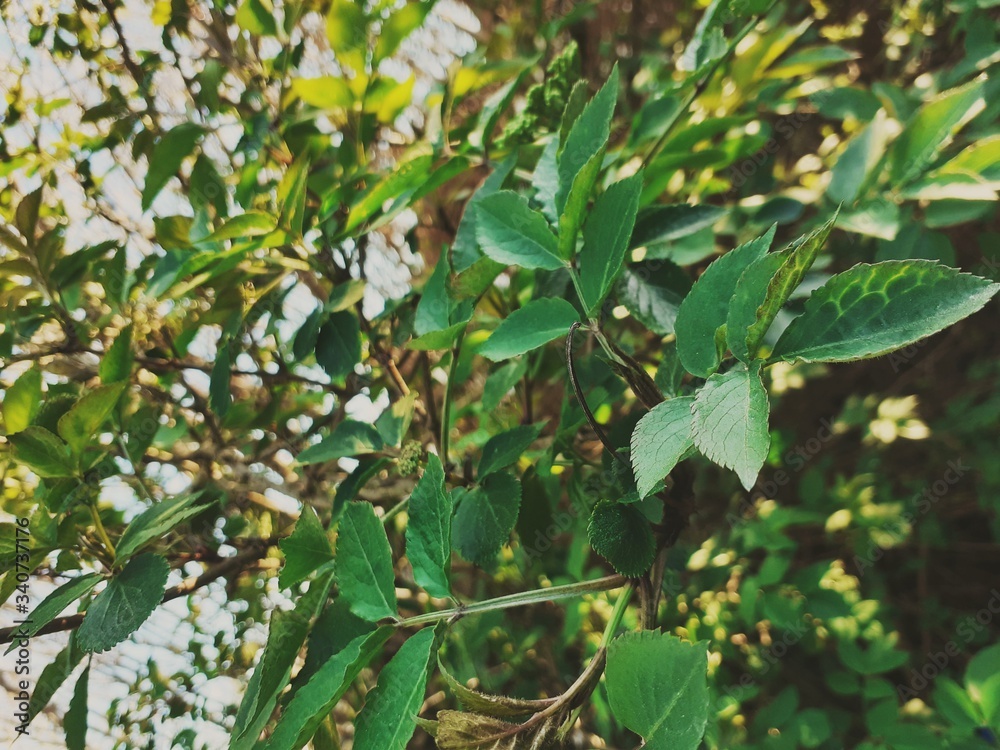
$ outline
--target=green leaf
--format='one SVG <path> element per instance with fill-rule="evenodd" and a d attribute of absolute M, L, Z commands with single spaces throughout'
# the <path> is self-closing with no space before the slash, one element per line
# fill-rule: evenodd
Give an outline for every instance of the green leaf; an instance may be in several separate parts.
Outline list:
<path fill-rule="evenodd" d="M 209 407 L 219 418 L 224 418 L 228 412 L 233 400 L 230 384 L 231 376 L 231 343 L 224 337 L 218 344 L 216 358 L 210 375 L 209 394 Z"/>
<path fill-rule="evenodd" d="M 497 165 L 469 200 L 466 205 L 451 248 L 452 263 L 454 270 L 460 273 L 469 269 L 484 259 L 479 247 L 476 233 L 478 206 L 483 199 L 499 191 L 507 177 L 516 165 L 518 152 L 514 152 L 503 161 Z M 485 259 L 491 265 L 496 263 L 490 259 Z M 497 274 L 493 273 L 490 282 Z M 475 297 L 479 294 L 468 295 Z"/>
<path fill-rule="evenodd" d="M 508 265 L 516 265 L 530 269 L 538 268 L 553 270 L 563 267 L 565 263 L 559 255 L 558 242 L 543 216 L 530 208 L 525 198 L 513 191 L 501 190 L 480 200 L 477 205 L 476 224 L 475 229 L 477 239 L 484 253 L 495 261 Z"/>
<path fill-rule="evenodd" d="M 752 263 L 741 275 L 733 294 L 728 313 L 726 325 L 726 339 L 729 349 L 736 358 L 745 363 L 751 361 L 747 340 L 750 327 L 756 323 L 767 293 L 769 285 L 787 259 L 783 253 L 769 253 Z"/>
<path fill-rule="evenodd" d="M 106 588 L 94 598 L 77 632 L 78 643 L 83 650 L 89 652 L 104 652 L 122 642 L 138 629 L 159 605 L 162 599 L 170 567 L 162 556 L 146 553 L 132 559 L 119 574 L 112 579 Z"/>
<path fill-rule="evenodd" d="M 453 522 L 453 545 L 463 558 L 482 567 L 489 565 L 509 538 L 516 523 L 521 499 L 521 486 L 517 479 L 508 473 L 488 475 L 478 487 L 472 489 L 456 488 L 452 491 L 453 502 L 457 507 Z"/>
<path fill-rule="evenodd" d="M 88 707 L 88 690 L 90 670 L 89 663 L 84 669 L 77 682 L 67 710 L 63 718 L 63 727 L 65 732 L 67 750 L 86 750 L 86 742 Z"/>
<path fill-rule="evenodd" d="M 237 9 L 235 20 L 238 26 L 256 36 L 277 36 L 277 25 L 273 16 L 274 11 L 270 0 L 243 0 Z"/>
<path fill-rule="evenodd" d="M 127 382 L 100 386 L 81 397 L 68 412 L 58 420 L 58 432 L 69 446 L 72 453 L 79 455 L 97 434 L 99 429 L 109 417 L 127 386 Z"/>
<path fill-rule="evenodd" d="M 347 691 L 358 675 L 375 657 L 396 629 L 385 627 L 370 633 L 357 636 L 341 650 L 330 657 L 295 695 L 282 714 L 270 736 L 256 746 L 265 750 L 299 750 L 312 738 L 320 724 L 330 713 Z"/>
<path fill-rule="evenodd" d="M 42 387 L 42 376 L 40 370 L 34 367 L 27 370 L 5 391 L 2 406 L 2 410 L 6 432 L 8 436 L 23 431 L 29 426 L 41 403 Z"/>
<path fill-rule="evenodd" d="M 739 279 L 745 269 L 767 252 L 774 237 L 775 227 L 763 236 L 746 243 L 719 258 L 710 265 L 696 282 L 678 310 L 675 326 L 679 356 L 686 370 L 692 374 L 706 378 L 716 370 L 721 361 L 716 338 L 717 329 L 726 323 L 729 305 Z"/>
<path fill-rule="evenodd" d="M 636 320 L 658 335 L 664 336 L 674 333 L 679 308 L 691 288 L 691 281 L 687 274 L 673 262 L 662 260 L 650 260 L 627 266 L 615 288 L 618 300 Z"/>
<path fill-rule="evenodd" d="M 132 351 L 132 327 L 130 323 L 121 331 L 100 362 L 98 369 L 98 373 L 102 383 L 108 384 L 129 380 L 134 359 Z"/>
<path fill-rule="evenodd" d="M 361 360 L 361 335 L 359 320 L 351 311 L 333 312 L 321 328 L 317 337 L 316 352 L 317 362 L 333 380 L 341 380 L 354 371 L 354 367 Z"/>
<path fill-rule="evenodd" d="M 645 497 L 664 479 L 693 445 L 692 418 L 693 397 L 687 396 L 667 400 L 659 404 L 641 418 L 634 429 L 631 440 L 631 461 L 635 472 L 636 484 L 640 497 Z"/>
<path fill-rule="evenodd" d="M 637 213 L 642 185 L 642 172 L 614 184 L 598 198 L 584 228 L 584 243 L 579 259 L 580 279 L 586 307 L 591 313 L 598 308 L 617 277 L 623 263 Z"/>
<path fill-rule="evenodd" d="M 491 437 L 484 446 L 477 470 L 477 477 L 481 479 L 518 461 L 521 456 L 538 437 L 545 425 L 540 423 L 533 425 L 521 425 L 512 429 Z"/>
<path fill-rule="evenodd" d="M 698 205 L 679 204 L 667 206 L 657 206 L 644 209 L 639 213 L 631 239 L 630 247 L 640 247 L 680 239 L 712 226 L 726 213 L 726 209 L 711 205 L 704 204 Z"/>
<path fill-rule="evenodd" d="M 492 411 L 496 409 L 504 398 L 521 380 L 527 371 L 527 358 L 523 358 L 509 362 L 490 373 L 486 380 L 483 388 L 482 401 L 483 410 Z"/>
<path fill-rule="evenodd" d="M 313 572 L 334 559 L 332 547 L 314 508 L 305 504 L 292 534 L 278 543 L 286 560 L 279 574 L 279 586 L 284 589 L 295 585 L 305 579 Z"/>
<path fill-rule="evenodd" d="M 326 30 L 331 49 L 337 57 L 338 64 L 346 65 L 357 73 L 364 73 L 366 52 L 368 44 L 368 26 L 363 5 L 352 0 L 333 0 L 330 5 L 327 17 Z"/>
<path fill-rule="evenodd" d="M 349 604 L 352 612 L 363 619 L 373 622 L 386 618 L 394 618 L 397 612 L 393 566 L 390 546 L 383 526 L 376 516 L 372 504 L 361 502 L 350 502 L 339 525 L 335 564 L 340 592 Z"/>
<path fill-rule="evenodd" d="M 311 583 L 308 591 L 300 597 L 292 611 L 276 609 L 269 624 L 267 643 L 248 683 L 233 726 L 230 743 L 231 750 L 244 750 L 253 746 L 271 717 L 280 694 L 289 683 L 291 672 L 313 623 L 325 607 L 333 581 L 333 575 L 329 574 Z"/>
<path fill-rule="evenodd" d="M 430 332 L 408 342 L 407 347 L 414 350 L 421 351 L 439 350 L 451 348 L 460 333 L 467 327 L 468 321 L 462 321 L 443 330 Z"/>
<path fill-rule="evenodd" d="M 898 137 L 894 146 L 891 172 L 893 185 L 898 188 L 907 183 L 927 170 L 939 151 L 957 131 L 982 111 L 985 106 L 983 94 L 986 78 L 979 78 L 967 84 L 944 92 L 926 104 L 917 112 Z"/>
<path fill-rule="evenodd" d="M 415 312 L 414 325 L 414 330 L 418 337 L 428 333 L 445 329 L 451 325 L 451 319 L 452 301 L 448 295 L 447 284 L 450 272 L 447 252 L 442 251 L 435 267 L 422 292 Z"/>
<path fill-rule="evenodd" d="M 715 463 L 735 471 L 746 489 L 752 488 L 767 456 L 770 442 L 768 427 L 769 401 L 760 376 L 760 362 L 748 369 L 741 365 L 724 374 L 713 375 L 697 393 L 692 407 L 694 443 L 703 454 Z"/>
<path fill-rule="evenodd" d="M 605 150 L 603 146 L 594 156 L 584 164 L 573 180 L 567 195 L 558 226 L 558 255 L 565 261 L 570 261 L 576 252 L 577 240 L 580 228 L 583 224 L 590 198 L 604 162 Z"/>
<path fill-rule="evenodd" d="M 152 541 L 160 539 L 175 527 L 205 510 L 205 506 L 194 505 L 199 498 L 198 493 L 175 496 L 154 504 L 133 520 L 127 528 L 116 546 L 116 557 L 118 561 L 126 560 Z"/>
<path fill-rule="evenodd" d="M 209 235 L 198 241 L 200 243 L 208 243 L 221 242 L 226 240 L 243 239 L 271 234 L 276 228 L 276 219 L 267 213 L 256 211 L 248 211 L 230 219 Z"/>
<path fill-rule="evenodd" d="M 151 154 L 141 197 L 141 206 L 143 211 L 148 210 L 153 201 L 171 178 L 177 174 L 185 158 L 191 153 L 204 132 L 202 126 L 192 123 L 183 123 L 166 132 L 155 145 Z"/>
<path fill-rule="evenodd" d="M 380 673 L 376 686 L 367 694 L 364 707 L 357 719 L 353 749 L 358 750 L 405 750 L 415 730 L 417 715 L 423 702 L 432 651 L 436 642 L 436 633 L 434 628 L 425 628 L 410 637 Z"/>
<path fill-rule="evenodd" d="M 572 304 L 561 298 L 544 298 L 533 300 L 509 315 L 497 328 L 479 350 L 480 355 L 494 361 L 499 361 L 519 355 L 537 348 L 561 336 L 565 336 L 572 324 L 579 321 L 579 316 Z"/>
<path fill-rule="evenodd" d="M 412 392 L 406 396 L 397 400 L 381 413 L 375 422 L 375 426 L 385 446 L 399 446 L 409 429 L 414 413 L 416 398 L 416 393 Z"/>
<path fill-rule="evenodd" d="M 409 2 L 391 14 L 386 20 L 382 22 L 375 46 L 375 61 L 380 61 L 392 55 L 398 47 L 400 43 L 421 25 L 434 4 L 433 0 L 420 0 L 413 2 Z"/>
<path fill-rule="evenodd" d="M 328 313 L 340 312 L 352 308 L 363 299 L 367 282 L 361 279 L 352 279 L 334 287 L 331 291 L 324 306 L 324 310 Z"/>
<path fill-rule="evenodd" d="M 765 335 L 779 311 L 804 278 L 806 272 L 810 269 L 832 230 L 837 218 L 836 212 L 831 219 L 806 236 L 798 239 L 780 254 L 782 262 L 766 287 L 766 292 L 753 321 L 746 329 L 746 338 L 736 342 L 736 348 L 732 348 L 734 331 L 727 326 L 727 335 L 731 336 L 730 343 L 733 353 L 745 361 L 755 357 Z M 741 290 L 738 283 L 736 291 L 737 299 L 741 293 L 751 295 L 754 289 Z M 741 328 L 744 321 L 737 321 L 737 329 Z"/>
<path fill-rule="evenodd" d="M 776 344 L 773 357 L 786 360 L 841 362 L 873 357 L 885 354 L 938 332 L 982 308 L 996 293 L 1000 286 L 982 278 L 927 261 L 911 260 L 858 265 L 833 277 L 807 300 L 804 313 L 790 324 Z"/>
<path fill-rule="evenodd" d="M 14 448 L 14 457 L 42 478 L 69 477 L 77 473 L 70 457 L 68 447 L 61 439 L 44 428 L 36 426 L 30 426 L 25 429 L 7 438 Z"/>
<path fill-rule="evenodd" d="M 96 573 L 92 573 L 76 577 L 54 590 L 31 611 L 30 618 L 30 623 L 25 626 L 25 633 L 27 637 L 33 636 L 42 628 L 63 612 L 69 605 L 85 596 L 105 579 Z M 5 653 L 9 653 L 16 648 L 17 642 L 12 642 Z"/>
<path fill-rule="evenodd" d="M 588 528 L 590 543 L 595 552 L 608 561 L 619 574 L 631 577 L 638 577 L 644 574 L 652 565 L 656 550 L 656 542 L 648 520 L 643 513 L 634 506 L 605 500 L 598 503 L 593 509 Z"/>
<path fill-rule="evenodd" d="M 608 651 L 606 678 L 609 701 L 615 719 L 644 738 L 647 750 L 697 750 L 706 727 L 709 711 L 709 694 L 707 680 L 707 642 L 688 643 L 672 635 L 654 631 L 625 633 L 611 642 Z"/>
<path fill-rule="evenodd" d="M 450 575 L 452 544 L 452 500 L 446 492 L 444 470 L 440 460 L 436 455 L 430 453 L 425 471 L 410 496 L 408 508 L 408 522 L 406 530 L 406 555 L 413 568 L 414 580 L 432 596 L 444 598 L 451 596 Z"/>
<path fill-rule="evenodd" d="M 851 139 L 831 169 L 831 178 L 825 194 L 835 203 L 853 204 L 860 194 L 870 175 L 883 157 L 889 135 L 887 127 L 887 117 L 883 109 L 875 118 Z"/>
<path fill-rule="evenodd" d="M 355 420 L 346 419 L 339 423 L 332 433 L 317 444 L 308 447 L 299 454 L 297 460 L 301 465 L 326 462 L 345 457 L 352 457 L 375 452 L 383 448 L 383 441 L 378 431 L 373 425 Z"/>
<path fill-rule="evenodd" d="M 618 96 L 619 84 L 619 72 L 616 64 L 608 80 L 583 110 L 570 129 L 558 158 L 558 169 L 559 181 L 555 204 L 560 217 L 561 232 L 564 221 L 579 225 L 583 217 L 574 218 L 565 211 L 569 195 L 577 177 L 594 157 L 603 153 L 609 139 L 611 122 Z M 578 190 L 589 197 L 590 189 L 596 179 L 595 169 L 587 190 Z"/>

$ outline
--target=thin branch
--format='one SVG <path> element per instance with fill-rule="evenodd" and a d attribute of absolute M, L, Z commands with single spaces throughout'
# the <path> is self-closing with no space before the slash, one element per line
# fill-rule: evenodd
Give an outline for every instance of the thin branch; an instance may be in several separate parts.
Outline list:
<path fill-rule="evenodd" d="M 628 467 L 628 463 L 625 459 L 612 444 L 590 409 L 577 379 L 573 357 L 573 341 L 575 332 L 580 326 L 580 322 L 574 322 L 571 327 L 566 340 L 566 362 L 570 380 L 576 396 L 585 414 L 587 419 L 604 446 L 623 466 Z"/>
<path fill-rule="evenodd" d="M 208 569 L 199 576 L 186 579 L 179 584 L 166 590 L 160 604 L 188 595 L 218 579 L 242 572 L 258 561 L 277 540 L 271 539 L 256 540 L 250 548 Z M 54 619 L 38 630 L 34 635 L 43 635 L 75 629 L 82 623 L 86 613 L 79 613 Z M 18 630 L 18 625 L 0 629 L 0 644 L 11 643 Z"/>

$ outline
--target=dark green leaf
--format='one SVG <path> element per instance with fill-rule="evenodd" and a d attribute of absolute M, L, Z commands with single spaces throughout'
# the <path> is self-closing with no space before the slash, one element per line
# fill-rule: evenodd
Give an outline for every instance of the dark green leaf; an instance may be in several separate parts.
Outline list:
<path fill-rule="evenodd" d="M 536 439 L 544 427 L 544 423 L 533 425 L 521 425 L 510 430 L 491 437 L 484 446 L 477 470 L 477 477 L 481 479 L 518 461 L 521 456 Z"/>
<path fill-rule="evenodd" d="M 104 652 L 125 640 L 141 626 L 161 602 L 170 568 L 164 557 L 147 553 L 131 559 L 122 571 L 110 581 L 107 587 L 94 598 L 77 632 L 78 643 L 83 650 L 89 652 Z"/>
<path fill-rule="evenodd" d="M 594 551 L 607 560 L 618 573 L 630 577 L 640 577 L 651 567 L 655 555 L 656 543 L 648 519 L 633 505 L 601 500 L 593 509 L 588 528 L 589 539 Z"/>
<path fill-rule="evenodd" d="M 616 288 L 618 300 L 636 320 L 658 335 L 664 336 L 673 333 L 679 308 L 691 288 L 691 282 L 687 274 L 671 261 L 653 260 L 640 262 L 627 267 L 623 273 Z"/>
<path fill-rule="evenodd" d="M 658 206 L 645 209 L 639 213 L 631 239 L 630 247 L 639 247 L 686 237 L 698 231 L 712 226 L 727 212 L 724 208 L 704 204 L 700 205 L 679 204 L 667 206 Z"/>
<path fill-rule="evenodd" d="M 88 707 L 88 690 L 90 670 L 90 664 L 83 671 L 77 682 L 67 711 L 63 719 L 63 725 L 66 737 L 66 744 L 67 750 L 86 750 L 86 742 Z"/>
<path fill-rule="evenodd" d="M 127 559 L 152 541 L 160 539 L 181 523 L 205 510 L 205 506 L 194 505 L 200 496 L 196 493 L 176 496 L 154 504 L 133 520 L 127 528 L 116 546 L 116 556 L 119 561 Z"/>
<path fill-rule="evenodd" d="M 387 665 L 383 669 L 374 688 L 367 694 L 364 708 L 358 717 L 353 748 L 357 750 L 405 750 L 416 728 L 416 718 L 424 699 L 428 670 L 437 635 L 434 628 L 425 628 L 410 637 Z"/>
<path fill-rule="evenodd" d="M 204 132 L 202 126 L 192 123 L 183 123 L 173 128 L 164 134 L 153 148 L 142 193 L 142 211 L 148 210 L 155 198 L 171 178 L 177 174 L 184 160 L 192 151 Z"/>
<path fill-rule="evenodd" d="M 54 590 L 31 611 L 30 622 L 25 628 L 26 637 L 30 637 L 60 614 L 70 605 L 85 596 L 104 580 L 102 576 L 95 573 L 90 573 L 72 579 Z M 9 653 L 17 647 L 17 641 L 11 643 L 6 652 Z"/>
<path fill-rule="evenodd" d="M 533 300 L 514 312 L 499 325 L 479 351 L 481 355 L 494 361 L 504 360 L 532 350 L 568 333 L 570 326 L 579 320 L 579 315 L 573 305 L 561 298 L 545 298 Z"/>
<path fill-rule="evenodd" d="M 453 541 L 455 549 L 466 559 L 483 567 L 490 564 L 507 541 L 516 523 L 521 497 L 520 483 L 512 475 L 503 473 L 488 475 L 478 487 L 468 490 L 459 487 L 452 491 L 453 502 L 457 507 L 453 522 Z"/>
<path fill-rule="evenodd" d="M 430 453 L 425 471 L 410 496 L 408 510 L 409 517 L 406 532 L 406 555 L 413 568 L 414 580 L 432 596 L 447 597 L 451 596 L 450 575 L 452 544 L 452 504 L 450 496 L 446 493 L 444 470 L 440 460 L 436 455 Z"/>
<path fill-rule="evenodd" d="M 316 345 L 316 358 L 318 363 L 333 380 L 341 380 L 354 371 L 354 367 L 361 360 L 361 335 L 359 320 L 351 311 L 339 311 L 331 314 L 319 332 Z"/>
<path fill-rule="evenodd" d="M 927 261 L 887 261 L 879 264 L 861 264 L 833 277 L 807 300 L 805 312 L 791 323 L 774 347 L 774 357 L 791 361 L 849 361 L 882 355 L 931 335 L 978 311 L 996 294 L 1000 286 L 982 278 Z"/>
<path fill-rule="evenodd" d="M 279 585 L 283 588 L 292 587 L 306 578 L 314 571 L 333 560 L 333 551 L 331 545 L 315 511 L 311 506 L 305 505 L 296 523 L 293 533 L 288 537 L 280 541 L 279 545 L 285 558 L 285 562 L 279 575 Z"/>

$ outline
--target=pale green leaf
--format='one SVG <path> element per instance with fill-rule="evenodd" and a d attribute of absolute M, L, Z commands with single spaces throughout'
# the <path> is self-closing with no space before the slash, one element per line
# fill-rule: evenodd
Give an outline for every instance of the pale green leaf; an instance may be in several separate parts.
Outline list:
<path fill-rule="evenodd" d="M 708 651 L 706 642 L 691 644 L 671 634 L 648 630 L 623 634 L 611 642 L 608 651 L 606 677 L 608 694 L 612 712 L 616 720 L 644 738 L 646 750 L 698 750 L 705 730 L 709 713 L 709 693 L 707 681 Z"/>
<path fill-rule="evenodd" d="M 76 472 L 68 447 L 61 439 L 44 428 L 37 426 L 31 426 L 7 438 L 14 448 L 14 457 L 42 478 L 66 477 L 73 476 Z"/>
<path fill-rule="evenodd" d="M 40 369 L 33 367 L 24 372 L 4 393 L 2 408 L 5 429 L 8 436 L 25 430 L 30 424 L 40 405 L 42 392 L 42 378 Z"/>
<path fill-rule="evenodd" d="M 769 403 L 760 375 L 760 362 L 747 369 L 742 365 L 726 373 L 713 375 L 697 393 L 692 407 L 694 442 L 698 449 L 712 461 L 736 472 L 745 488 L 752 488 L 767 456 L 770 442 L 768 427 Z"/>
<path fill-rule="evenodd" d="M 980 78 L 967 84 L 945 91 L 921 107 L 903 130 L 897 139 L 893 151 L 892 182 L 897 188 L 907 183 L 927 170 L 941 148 L 948 142 L 950 138 L 985 107 L 983 92 L 986 79 Z"/>
<path fill-rule="evenodd" d="M 74 454 L 80 454 L 97 434 L 99 429 L 109 417 L 127 386 L 126 382 L 100 386 L 82 396 L 67 413 L 58 420 L 58 430 L 60 435 L 67 443 Z"/>
<path fill-rule="evenodd" d="M 132 351 L 132 325 L 128 324 L 119 334 L 100 361 L 98 373 L 102 383 L 109 384 L 127 380 L 130 376 L 134 358 Z"/>
<path fill-rule="evenodd" d="M 220 227 L 198 242 L 202 243 L 221 242 L 227 240 L 243 239 L 265 235 L 275 230 L 276 226 L 276 219 L 268 214 L 258 211 L 250 211 L 231 218 Z"/>
<path fill-rule="evenodd" d="M 640 497 L 645 497 L 667 476 L 693 444 L 692 425 L 692 408 L 695 398 L 688 396 L 668 399 L 657 405 L 640 419 L 632 433 L 630 457 L 635 472 L 636 484 Z"/>

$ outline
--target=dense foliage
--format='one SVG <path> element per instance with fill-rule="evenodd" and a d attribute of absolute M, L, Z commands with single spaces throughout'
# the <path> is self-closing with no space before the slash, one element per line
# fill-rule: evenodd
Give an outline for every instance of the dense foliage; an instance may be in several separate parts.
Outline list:
<path fill-rule="evenodd" d="M 59 643 L 43 665 L 37 652 L 24 728 L 56 705 L 69 747 L 402 748 L 797 748 L 987 748 L 1000 746 L 1000 592 L 993 588 L 1000 550 L 996 308 L 997 192 L 1000 187 L 1000 47 L 994 0 L 792 3 L 762 1 L 554 3 L 315 0 L 55 2 L 5 6 L 6 106 L 0 131 L 0 331 L 4 480 L 0 592 L 8 625 L 30 602 L 30 624 L 1 631 L 11 649 Z M 180 661 L 143 646 L 122 695 L 96 695 L 92 680 L 158 618 L 169 623 Z M 107 713 L 97 729 L 87 706 Z"/>

